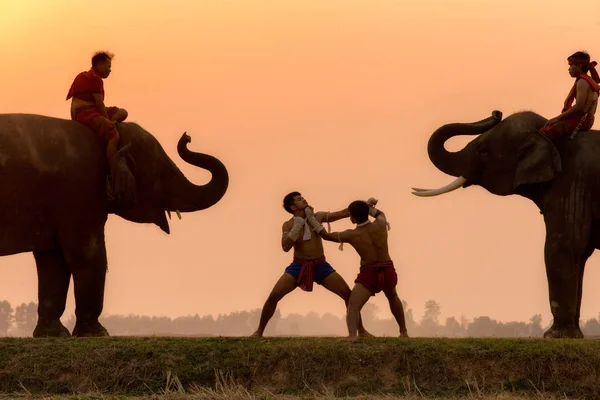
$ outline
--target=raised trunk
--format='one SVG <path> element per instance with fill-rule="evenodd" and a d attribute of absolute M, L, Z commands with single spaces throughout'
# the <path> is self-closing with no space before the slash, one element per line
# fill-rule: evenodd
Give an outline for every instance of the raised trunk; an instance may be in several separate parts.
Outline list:
<path fill-rule="evenodd" d="M 212 175 L 211 181 L 204 185 L 196 185 L 190 182 L 180 171 L 169 194 L 168 207 L 171 211 L 191 212 L 206 209 L 217 203 L 224 195 L 228 187 L 229 179 L 227 170 L 223 163 L 216 158 L 206 154 L 191 152 L 186 146 L 191 142 L 191 138 L 184 132 L 178 143 L 177 149 L 178 153 L 183 160 L 197 167 L 208 170 Z"/>
<path fill-rule="evenodd" d="M 492 116 L 480 121 L 472 123 L 458 123 L 446 124 L 435 131 L 430 138 L 428 145 L 428 154 L 431 161 L 437 168 L 443 172 L 456 177 L 461 176 L 464 172 L 464 166 L 462 165 L 466 160 L 463 154 L 463 149 L 457 152 L 449 152 L 444 146 L 446 141 L 455 136 L 462 135 L 478 135 L 490 129 L 500 122 L 502 117 L 502 113 L 498 111 L 493 111 Z"/>

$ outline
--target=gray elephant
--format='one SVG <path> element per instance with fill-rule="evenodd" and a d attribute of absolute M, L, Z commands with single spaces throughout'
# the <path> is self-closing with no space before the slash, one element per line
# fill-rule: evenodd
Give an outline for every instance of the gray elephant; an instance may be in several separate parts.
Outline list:
<path fill-rule="evenodd" d="M 69 332 L 59 321 L 64 311 L 71 275 L 74 282 L 76 324 L 72 336 L 103 336 L 109 334 L 98 320 L 102 312 L 107 264 L 104 230 L 108 214 L 112 213 L 132 222 L 155 224 L 168 234 L 169 226 L 165 213 L 175 212 L 191 212 L 206 209 L 218 203 L 226 192 L 229 182 L 228 169 L 217 159 L 209 155 L 192 152 L 186 148 L 191 138 L 184 133 L 177 145 L 178 153 L 184 161 L 211 172 L 212 178 L 206 185 L 198 186 L 190 183 L 169 157 L 154 136 L 135 123 L 120 123 L 121 146 L 117 156 L 120 164 L 128 166 L 134 179 L 127 183 L 133 186 L 137 195 L 134 202 L 108 201 L 106 194 L 106 177 L 108 173 L 105 146 L 97 136 L 87 128 L 74 121 L 38 115 L 24 114 L 0 114 L 0 256 L 33 251 L 38 273 L 38 322 L 32 336 L 70 336 Z"/>
<path fill-rule="evenodd" d="M 567 136 L 554 142 L 537 131 L 548 121 L 534 112 L 517 112 L 502 120 L 502 112 L 494 111 L 491 117 L 475 123 L 455 123 L 444 125 L 434 132 L 428 142 L 428 157 L 439 170 L 457 178 L 454 182 L 442 188 L 431 190 L 414 188 L 413 194 L 424 197 L 442 194 L 458 188 L 478 184 L 494 194 L 502 196 L 516 194 L 529 199 L 537 205 L 543 215 L 546 228 L 545 261 L 553 325 L 544 333 L 544 337 L 555 338 L 583 338 L 579 325 L 583 278 L 585 263 L 596 248 L 600 248 L 600 132 L 593 130 L 582 132 L 572 140 Z M 449 152 L 444 147 L 446 140 L 457 135 L 480 135 L 458 152 Z"/>

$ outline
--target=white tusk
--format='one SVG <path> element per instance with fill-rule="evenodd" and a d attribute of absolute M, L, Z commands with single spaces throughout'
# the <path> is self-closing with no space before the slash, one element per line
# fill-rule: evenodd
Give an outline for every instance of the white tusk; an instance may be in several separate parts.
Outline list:
<path fill-rule="evenodd" d="M 463 186 L 466 181 L 466 179 L 461 176 L 451 183 L 443 187 L 436 189 L 426 189 L 414 188 L 412 194 L 422 197 L 428 197 L 435 196 L 449 192 L 457 189 Z"/>
<path fill-rule="evenodd" d="M 179 210 L 177 210 L 175 211 L 179 219 L 181 220 L 182 218 Z"/>
<path fill-rule="evenodd" d="M 169 220 L 171 220 L 171 214 L 169 210 L 166 210 Z"/>

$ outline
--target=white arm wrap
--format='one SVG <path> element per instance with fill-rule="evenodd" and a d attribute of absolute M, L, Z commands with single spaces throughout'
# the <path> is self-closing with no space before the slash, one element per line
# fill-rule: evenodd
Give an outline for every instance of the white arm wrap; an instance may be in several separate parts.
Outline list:
<path fill-rule="evenodd" d="M 369 215 L 373 217 L 377 216 L 375 215 L 380 211 L 378 210 L 374 207 L 370 207 L 369 210 Z"/>
<path fill-rule="evenodd" d="M 295 242 L 299 237 L 300 236 L 300 232 L 305 222 L 303 218 L 299 217 L 294 217 L 294 224 L 292 228 L 288 234 L 288 236 L 291 240 Z"/>
<path fill-rule="evenodd" d="M 315 232 L 320 233 L 320 231 L 324 229 L 322 225 L 317 221 L 313 214 L 311 214 L 307 219 L 308 222 L 314 230 Z"/>

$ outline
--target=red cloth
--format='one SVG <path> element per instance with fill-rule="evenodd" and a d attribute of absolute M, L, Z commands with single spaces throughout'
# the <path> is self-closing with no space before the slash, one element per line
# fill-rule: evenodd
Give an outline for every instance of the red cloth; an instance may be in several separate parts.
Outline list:
<path fill-rule="evenodd" d="M 315 266 L 324 262 L 325 262 L 325 257 L 314 260 L 309 260 L 311 261 L 294 259 L 294 263 L 295 262 L 302 265 L 298 277 L 297 282 L 299 287 L 303 290 L 309 292 L 313 290 L 314 276 Z"/>
<path fill-rule="evenodd" d="M 564 105 L 562 112 L 564 112 L 571 108 L 574 101 L 577 95 L 576 90 L 577 83 L 579 79 L 585 79 L 590 85 L 592 89 L 595 93 L 600 93 L 600 86 L 591 78 L 587 74 L 583 74 L 577 77 L 574 84 L 565 100 Z"/>
<path fill-rule="evenodd" d="M 397 286 L 397 274 L 393 262 L 391 260 L 387 261 L 377 262 L 361 266 L 360 271 L 354 283 L 360 283 L 374 295 L 382 290 L 385 293 L 391 292 Z"/>
<path fill-rule="evenodd" d="M 92 68 L 90 70 L 79 73 L 75 78 L 69 90 L 66 100 L 75 97 L 88 101 L 94 101 L 93 93 L 99 93 L 104 97 L 105 91 L 104 93 L 103 80 Z"/>
<path fill-rule="evenodd" d="M 573 132 L 583 117 L 583 114 L 577 114 L 576 116 L 571 118 L 567 120 L 562 120 L 548 126 L 545 126 L 540 129 L 540 132 L 544 134 L 550 138 L 554 140 Z M 588 116 L 582 124 L 580 128 L 580 132 L 586 131 L 591 129 L 593 125 L 595 120 L 594 116 Z"/>
<path fill-rule="evenodd" d="M 106 108 L 109 119 L 108 119 L 99 113 L 95 105 L 80 107 L 74 111 L 74 119 L 89 128 L 101 137 L 103 137 L 108 141 L 114 138 L 118 133 L 116 126 L 113 126 L 114 122 L 109 120 L 118 111 L 118 107 L 108 107 Z"/>

